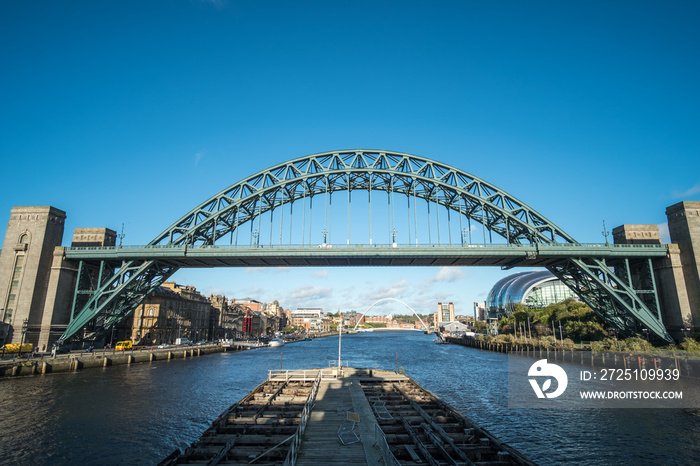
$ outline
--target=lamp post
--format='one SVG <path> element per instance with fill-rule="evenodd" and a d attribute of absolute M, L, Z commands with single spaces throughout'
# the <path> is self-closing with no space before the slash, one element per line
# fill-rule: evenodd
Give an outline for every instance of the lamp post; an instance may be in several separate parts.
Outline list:
<path fill-rule="evenodd" d="M 19 350 L 19 356 L 21 359 L 22 353 L 22 348 L 27 330 L 28 326 L 28 318 L 26 318 L 23 323 L 22 327 L 21 336 L 21 340 Z"/>
<path fill-rule="evenodd" d="M 605 238 L 605 242 L 606 246 L 609 245 L 608 236 L 610 233 L 606 228 L 605 220 L 603 220 L 603 229 L 602 233 Z"/>

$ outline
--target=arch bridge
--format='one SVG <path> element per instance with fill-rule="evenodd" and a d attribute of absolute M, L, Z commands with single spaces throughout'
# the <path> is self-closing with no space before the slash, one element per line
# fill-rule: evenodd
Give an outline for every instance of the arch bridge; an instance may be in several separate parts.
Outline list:
<path fill-rule="evenodd" d="M 247 177 L 212 196 L 177 220 L 147 245 L 119 247 L 68 247 L 65 257 L 78 263 L 78 274 L 70 323 L 61 340 L 71 338 L 94 339 L 103 335 L 128 316 L 151 293 L 182 267 L 350 266 L 465 266 L 544 267 L 551 271 L 621 335 L 631 335 L 646 331 L 659 340 L 672 342 L 662 320 L 652 260 L 668 255 L 665 245 L 580 244 L 537 211 L 500 188 L 462 170 L 424 157 L 389 151 L 351 150 L 321 153 L 293 159 Z"/>
<path fill-rule="evenodd" d="M 417 312 L 407 304 L 400 300 L 395 298 L 387 297 L 378 300 L 368 307 L 362 315 L 361 315 L 353 329 L 356 330 L 362 320 L 369 311 L 376 305 L 387 301 L 391 301 L 398 302 L 412 312 L 422 325 L 424 330 L 429 330 L 428 327 Z"/>

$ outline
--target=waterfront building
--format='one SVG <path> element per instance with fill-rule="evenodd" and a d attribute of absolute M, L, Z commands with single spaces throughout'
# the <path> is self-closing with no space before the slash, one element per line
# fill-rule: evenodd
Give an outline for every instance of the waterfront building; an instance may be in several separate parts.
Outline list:
<path fill-rule="evenodd" d="M 361 316 L 361 314 L 353 310 L 343 313 L 347 326 L 351 327 L 355 327 L 355 325 L 357 325 L 359 320 Z"/>
<path fill-rule="evenodd" d="M 435 326 L 438 327 L 442 325 L 442 322 L 451 322 L 455 321 L 455 313 L 454 306 L 453 302 L 445 303 L 438 302 L 438 312 L 434 314 L 434 318 Z"/>
<path fill-rule="evenodd" d="M 365 316 L 364 320 L 365 322 L 366 323 L 381 323 L 388 324 L 393 321 L 393 316 L 394 315 L 390 314 L 386 316 Z"/>
<path fill-rule="evenodd" d="M 474 320 L 477 321 L 484 321 L 486 318 L 486 311 L 485 302 L 475 302 L 474 305 Z"/>
<path fill-rule="evenodd" d="M 135 345 L 154 345 L 164 343 L 173 344 L 177 338 L 185 337 L 193 341 L 210 340 L 210 326 L 212 307 L 210 301 L 199 293 L 195 287 L 179 285 L 173 282 L 166 282 L 134 310 L 134 314 L 125 321 L 128 334 L 124 337 L 133 341 Z"/>
<path fill-rule="evenodd" d="M 472 330 L 467 324 L 457 321 L 453 322 L 445 322 L 441 323 L 440 330 L 444 332 L 452 333 L 463 332 L 467 332 Z"/>
<path fill-rule="evenodd" d="M 248 308 L 252 311 L 259 312 L 263 310 L 263 303 L 251 298 L 248 297 L 244 298 L 233 298 L 229 301 L 232 306 L 237 304 L 246 308 Z"/>
<path fill-rule="evenodd" d="M 210 324 L 210 334 L 213 339 L 219 339 L 228 338 L 227 335 L 233 327 L 232 324 L 232 317 L 229 311 L 228 299 L 224 296 L 220 295 L 211 295 L 209 299 L 211 307 Z"/>
<path fill-rule="evenodd" d="M 489 318 L 497 318 L 511 314 L 514 309 L 514 304 L 519 303 L 523 304 L 530 308 L 539 309 L 551 304 L 563 301 L 569 298 L 578 299 L 571 289 L 564 284 L 549 271 L 531 271 L 529 272 L 522 272 L 510 275 L 498 281 L 490 291 L 485 302 L 485 307 Z"/>
<path fill-rule="evenodd" d="M 319 331 L 321 328 L 322 320 L 325 315 L 322 308 L 298 308 L 291 313 L 292 325 L 309 330 Z"/>

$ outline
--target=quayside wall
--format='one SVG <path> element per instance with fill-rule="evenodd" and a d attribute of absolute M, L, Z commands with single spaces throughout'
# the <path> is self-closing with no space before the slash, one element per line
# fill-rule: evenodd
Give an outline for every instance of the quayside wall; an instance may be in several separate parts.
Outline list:
<path fill-rule="evenodd" d="M 686 352 L 673 351 L 653 352 L 631 352 L 593 351 L 566 350 L 561 348 L 547 349 L 524 344 L 510 343 L 495 343 L 476 340 L 472 338 L 444 337 L 448 343 L 485 350 L 510 354 L 537 359 L 546 359 L 551 362 L 557 362 L 579 364 L 584 366 L 605 368 L 636 369 L 674 368 L 679 370 L 681 378 L 700 379 L 700 359 L 692 359 L 687 356 L 695 356 Z"/>
<path fill-rule="evenodd" d="M 84 353 L 61 355 L 54 358 L 49 357 L 37 358 L 21 361 L 16 360 L 8 364 L 0 365 L 0 377 L 6 377 L 78 371 L 83 369 L 109 367 L 119 365 L 126 365 L 146 362 L 163 361 L 174 359 L 184 359 L 228 351 L 236 351 L 242 349 L 237 347 L 229 348 L 216 344 L 191 347 L 173 347 L 161 349 L 157 348 L 119 352 L 110 352 L 106 353 L 99 351 Z"/>

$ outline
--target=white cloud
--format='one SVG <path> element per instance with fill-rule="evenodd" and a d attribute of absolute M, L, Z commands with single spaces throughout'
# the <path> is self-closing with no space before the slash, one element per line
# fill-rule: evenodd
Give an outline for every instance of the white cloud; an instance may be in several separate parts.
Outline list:
<path fill-rule="evenodd" d="M 431 283 L 435 283 L 454 282 L 464 278 L 464 273 L 461 268 L 451 267 L 440 267 L 437 273 L 432 277 L 427 280 Z"/>
<path fill-rule="evenodd" d="M 333 287 L 315 287 L 311 285 L 304 285 L 294 290 L 288 297 L 291 300 L 297 301 L 310 300 L 317 300 L 326 298 L 331 296 L 333 291 Z"/>
<path fill-rule="evenodd" d="M 399 298 L 406 293 L 406 289 L 409 284 L 407 280 L 404 279 L 392 285 L 381 287 L 369 292 L 367 295 L 369 300 L 373 302 L 380 299 L 390 297 Z"/>
<path fill-rule="evenodd" d="M 194 156 L 194 164 L 197 165 L 198 165 L 199 162 L 205 154 L 205 152 L 203 151 L 198 151 Z"/>
<path fill-rule="evenodd" d="M 676 198 L 685 198 L 700 193 L 700 183 L 697 183 L 692 187 L 685 191 L 680 193 L 676 191 L 673 192 L 673 197 Z"/>
<path fill-rule="evenodd" d="M 329 272 L 327 269 L 323 269 L 325 270 L 316 271 L 311 274 L 315 277 L 321 278 L 325 278 L 329 276 Z"/>

